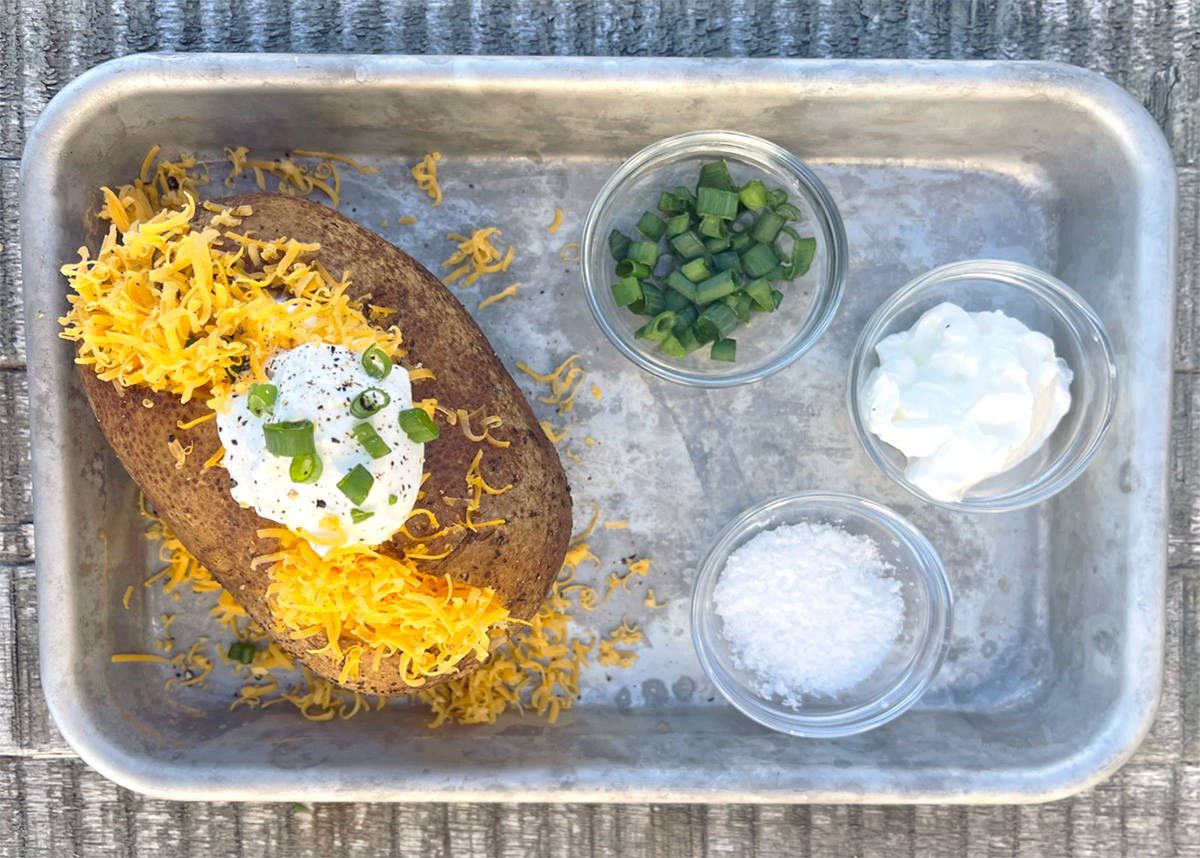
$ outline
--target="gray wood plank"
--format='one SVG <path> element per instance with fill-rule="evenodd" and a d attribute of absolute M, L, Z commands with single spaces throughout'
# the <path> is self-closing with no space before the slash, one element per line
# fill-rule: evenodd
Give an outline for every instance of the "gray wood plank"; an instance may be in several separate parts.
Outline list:
<path fill-rule="evenodd" d="M 17 216 L 17 183 L 19 175 L 19 163 L 14 160 L 0 160 L 0 212 L 5 213 L 0 223 L 0 368 L 23 366 L 25 360 L 24 325 L 21 296 L 20 251 Z M 0 91 L 0 104 L 3 104 L 3 93 Z"/>
<path fill-rule="evenodd" d="M 1174 378 L 1170 471 L 1168 566 L 1171 570 L 1186 574 L 1200 568 L 1200 471 L 1200 393 L 1200 373 L 1177 373 Z"/>
<path fill-rule="evenodd" d="M 19 525 L 31 521 L 31 480 L 29 466 L 28 392 L 24 370 L 0 369 L 0 489 L 0 525 Z M 0 557 L 22 548 L 23 543 L 14 535 L 11 542 L 0 536 Z M 24 562 L 32 559 L 32 547 L 30 544 L 28 556 L 12 557 L 1 562 Z"/>

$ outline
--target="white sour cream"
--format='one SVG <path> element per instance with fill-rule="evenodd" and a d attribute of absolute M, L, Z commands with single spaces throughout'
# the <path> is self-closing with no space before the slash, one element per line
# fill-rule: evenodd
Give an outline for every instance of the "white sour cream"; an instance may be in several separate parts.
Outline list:
<path fill-rule="evenodd" d="M 1000 311 L 970 312 L 948 302 L 926 311 L 911 329 L 885 338 L 875 347 L 880 363 L 867 380 L 865 392 L 866 429 L 907 456 L 906 478 L 931 497 L 946 502 L 958 502 L 973 485 L 1007 470 L 1037 450 L 1053 432 L 1070 407 L 1072 372 L 1063 359 L 1056 357 L 1053 341 Z"/>
<path fill-rule="evenodd" d="M 329 344 L 307 344 L 276 354 L 266 366 L 266 373 L 279 392 L 272 414 L 259 418 L 249 411 L 246 394 L 233 396 L 226 410 L 217 416 L 218 433 L 225 450 L 223 464 L 233 481 L 232 495 L 241 505 L 252 507 L 261 517 L 280 523 L 291 530 L 324 535 L 309 542 L 322 555 L 336 545 L 324 541 L 337 530 L 328 528 L 328 516 L 334 516 L 345 536 L 344 545 L 376 545 L 389 539 L 401 526 L 414 505 L 423 470 L 423 445 L 412 442 L 398 424 L 398 412 L 413 406 L 409 373 L 397 363 L 384 380 L 371 378 L 362 366 L 362 354 Z M 274 455 L 267 449 L 263 427 L 268 422 L 312 420 L 315 445 L 323 470 L 315 482 L 300 485 L 290 478 L 291 458 Z M 363 503 L 355 505 L 336 485 L 356 464 L 366 468 L 375 481 Z M 365 420 L 351 416 L 350 405 L 360 391 L 370 387 L 382 389 L 391 397 L 388 405 Z M 352 431 L 357 424 L 369 421 L 392 452 L 378 459 L 372 459 Z M 354 508 L 372 515 L 356 524 L 350 514 Z"/>

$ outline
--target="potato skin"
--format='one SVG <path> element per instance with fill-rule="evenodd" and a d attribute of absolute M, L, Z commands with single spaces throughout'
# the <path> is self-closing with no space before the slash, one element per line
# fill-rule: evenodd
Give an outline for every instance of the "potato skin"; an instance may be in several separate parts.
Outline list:
<path fill-rule="evenodd" d="M 494 435 L 512 443 L 507 449 L 484 446 L 482 473 L 491 486 L 513 485 L 503 495 L 485 496 L 476 519 L 504 518 L 502 527 L 459 532 L 429 545 L 434 553 L 454 548 L 445 560 L 421 565 L 424 570 L 475 585 L 495 588 L 515 618 L 529 618 L 538 609 L 559 570 L 570 536 L 572 498 L 557 452 L 543 434 L 530 407 L 474 321 L 439 280 L 401 250 L 329 208 L 290 196 L 250 193 L 215 201 L 223 206 L 251 205 L 253 213 L 242 226 L 262 236 L 284 236 L 322 245 L 318 256 L 331 273 L 351 272 L 353 297 L 369 297 L 372 304 L 393 308 L 409 352 L 401 363 L 433 369 L 436 379 L 414 382 L 414 398 L 435 397 L 448 408 L 483 409 L 504 421 Z M 277 632 L 265 597 L 270 575 L 265 567 L 250 568 L 251 558 L 271 551 L 275 541 L 258 539 L 257 531 L 272 524 L 232 500 L 226 470 L 201 466 L 220 447 L 214 420 L 183 431 L 176 425 L 206 412 L 202 402 L 180 403 L 176 397 L 100 381 L 90 367 L 79 366 L 84 389 L 104 433 L 129 473 L 180 540 L 283 648 L 323 678 L 336 681 L 339 666 L 333 658 L 308 653 L 324 644 L 324 637 L 295 641 Z M 463 507 L 447 505 L 469 494 L 464 475 L 479 447 L 457 428 L 442 426 L 441 438 L 425 447 L 426 498 L 420 502 L 445 522 L 461 518 Z M 373 671 L 365 658 L 361 676 L 342 685 L 361 692 L 390 695 L 409 692 L 392 658 Z M 174 436 L 193 449 L 179 469 L 167 447 Z M 396 537 L 380 550 L 399 556 L 404 537 Z"/>

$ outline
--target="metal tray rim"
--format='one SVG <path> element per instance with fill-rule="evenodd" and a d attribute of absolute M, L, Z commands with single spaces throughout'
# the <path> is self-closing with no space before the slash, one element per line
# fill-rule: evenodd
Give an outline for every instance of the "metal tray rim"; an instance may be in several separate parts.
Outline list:
<path fill-rule="evenodd" d="M 55 484 L 55 454 L 48 440 L 61 415 L 40 367 L 57 342 L 37 315 L 55 281 L 40 229 L 42 214 L 34 188 L 43 187 L 56 176 L 55 156 L 78 120 L 77 105 L 98 98 L 114 98 L 145 85 L 212 86 L 203 69 L 224 68 L 224 84 L 235 85 L 251 77 L 262 85 L 303 78 L 306 85 L 336 88 L 355 80 L 385 87 L 393 74 L 449 76 L 457 83 L 473 80 L 558 80 L 576 87 L 585 77 L 611 84 L 614 77 L 712 74 L 714 61 L 727 75 L 766 85 L 772 70 L 803 68 L 822 88 L 862 86 L 888 78 L 914 95 L 935 96 L 948 77 L 965 86 L 1022 88 L 1037 83 L 1042 97 L 1085 96 L 1089 107 L 1139 148 L 1136 170 L 1145 181 L 1138 212 L 1159 229 L 1139 255 L 1139 280 L 1174 284 L 1174 165 L 1162 133 L 1131 95 L 1095 73 L 1056 63 L 911 61 L 616 59 L 604 58 L 268 56 L 163 54 L 133 56 L 110 61 L 78 77 L 51 102 L 29 135 L 21 168 L 21 223 L 35 487 Z M 890 792 L 866 794 L 832 770 L 828 787 L 799 794 L 762 788 L 739 794 L 697 786 L 646 790 L 627 782 L 629 771 L 607 783 L 530 786 L 509 789 L 440 791 L 438 797 L 472 801 L 547 800 L 629 801 L 633 800 L 718 801 L 1024 802 L 1050 800 L 1074 793 L 1108 776 L 1126 761 L 1149 730 L 1161 691 L 1166 552 L 1166 443 L 1161 456 L 1141 461 L 1150 514 L 1135 538 L 1141 557 L 1153 561 L 1131 576 L 1131 603 L 1157 606 L 1156 623 L 1147 616 L 1132 616 L 1127 650 L 1140 651 L 1138 694 L 1124 696 L 1109 718 L 1105 743 L 1094 742 L 1064 754 L 1055 764 L 1036 771 L 988 773 L 986 783 L 975 773 L 964 773 L 957 789 L 921 787 L 915 780 Z M 53 540 L 41 540 L 37 556 L 41 665 L 47 704 L 62 734 L 83 759 L 107 777 L 136 791 L 174 799 L 217 799 L 430 800 L 432 787 L 358 786 L 339 780 L 283 786 L 272 780 L 267 788 L 240 774 L 187 784 L 174 777 L 171 768 L 123 755 L 99 737 L 85 711 L 73 704 L 74 689 L 52 678 L 64 675 L 73 619 L 68 600 L 53 596 L 72 586 Z M 1149 355 L 1162 370 L 1148 398 L 1159 409 L 1149 430 L 1165 437 L 1170 411 L 1170 336 Z M 46 501 L 34 492 L 35 524 L 49 525 Z M 1165 311 L 1168 334 L 1173 321 L 1171 288 Z"/>

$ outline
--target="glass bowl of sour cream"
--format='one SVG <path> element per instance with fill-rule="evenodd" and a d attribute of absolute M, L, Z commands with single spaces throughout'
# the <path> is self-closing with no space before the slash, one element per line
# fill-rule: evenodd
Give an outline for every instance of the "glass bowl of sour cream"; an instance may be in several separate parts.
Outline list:
<path fill-rule="evenodd" d="M 1112 419 L 1117 392 L 1117 375 L 1112 346 L 1099 317 L 1080 295 L 1056 278 L 1030 266 L 1002 260 L 973 260 L 942 265 L 905 285 L 875 311 L 860 334 L 849 366 L 848 405 L 855 430 L 867 454 L 889 478 L 922 500 L 949 509 L 968 512 L 1002 512 L 1040 503 L 1065 488 L 1083 472 L 1100 448 Z"/>
<path fill-rule="evenodd" d="M 952 595 L 937 551 L 913 525 L 890 509 L 866 499 L 839 493 L 809 492 L 774 499 L 749 509 L 725 528 L 704 561 L 693 587 L 691 609 L 692 639 L 705 672 L 725 698 L 746 715 L 767 727 L 797 736 L 829 738 L 864 732 L 892 720 L 918 701 L 943 662 L 952 628 Z"/>

